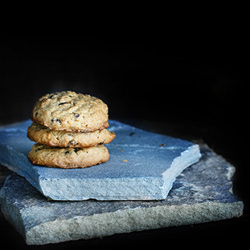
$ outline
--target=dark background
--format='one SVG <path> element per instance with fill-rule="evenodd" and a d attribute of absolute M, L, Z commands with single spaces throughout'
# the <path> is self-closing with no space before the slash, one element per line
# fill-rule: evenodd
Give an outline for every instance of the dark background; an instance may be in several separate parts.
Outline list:
<path fill-rule="evenodd" d="M 238 36 L 235 41 L 233 34 L 222 38 L 217 36 L 190 37 L 186 34 L 174 40 L 168 36 L 147 34 L 141 37 L 132 36 L 119 38 L 103 37 L 96 38 L 90 37 L 36 36 L 13 35 L 7 36 L 0 40 L 0 86 L 1 91 L 0 106 L 0 121 L 1 125 L 28 119 L 34 102 L 44 94 L 57 91 L 68 90 L 90 94 L 98 97 L 108 104 L 110 119 L 116 119 L 145 129 L 186 139 L 203 141 L 224 157 L 238 169 L 234 182 L 235 193 L 245 202 L 245 215 L 242 219 L 194 227 L 184 227 L 180 230 L 172 229 L 170 231 L 156 230 L 150 233 L 138 233 L 133 236 L 113 237 L 110 241 L 119 242 L 130 242 L 134 239 L 139 240 L 145 236 L 158 241 L 169 235 L 170 239 L 175 239 L 179 235 L 189 238 L 200 229 L 206 239 L 205 230 L 217 240 L 214 230 L 218 228 L 216 232 L 225 231 L 232 237 L 242 226 L 246 226 L 249 213 L 247 174 L 249 163 L 247 163 L 247 149 L 249 102 L 249 68 L 248 49 L 245 45 L 245 40 Z M 94 241 L 88 244 L 108 244 L 109 240 Z"/>

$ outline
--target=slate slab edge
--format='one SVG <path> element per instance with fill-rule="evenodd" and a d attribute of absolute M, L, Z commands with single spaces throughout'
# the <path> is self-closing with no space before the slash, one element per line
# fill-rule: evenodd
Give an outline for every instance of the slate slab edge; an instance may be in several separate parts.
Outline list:
<path fill-rule="evenodd" d="M 76 217 L 63 221 L 55 221 L 46 223 L 35 227 L 26 233 L 26 244 L 39 244 L 56 243 L 64 241 L 82 239 L 88 239 L 113 235 L 114 234 L 123 233 L 168 227 L 208 222 L 240 216 L 242 208 L 240 202 L 233 203 L 228 205 L 214 202 L 208 202 L 204 203 L 191 205 L 183 205 L 166 207 L 142 208 L 119 210 L 113 213 L 98 214 L 87 217 L 83 216 Z M 195 216 L 193 211 L 196 210 L 202 211 L 202 216 Z M 58 224 L 58 226 L 51 226 L 51 224 Z M 236 211 L 233 215 L 231 211 Z M 46 234 L 44 239 L 42 234 Z M 185 216 L 186 220 L 182 220 Z"/>

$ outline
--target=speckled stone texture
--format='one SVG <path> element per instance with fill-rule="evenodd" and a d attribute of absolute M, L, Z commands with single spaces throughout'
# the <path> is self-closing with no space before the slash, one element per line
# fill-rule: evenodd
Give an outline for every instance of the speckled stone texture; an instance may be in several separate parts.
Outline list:
<path fill-rule="evenodd" d="M 26 136 L 28 127 L 32 121 L 27 121 L 16 124 L 0 129 L 0 163 L 15 172 L 24 177 L 38 190 L 49 199 L 58 200 L 85 200 L 89 199 L 106 200 L 152 200 L 165 199 L 169 192 L 176 177 L 186 168 L 199 160 L 201 155 L 198 145 L 188 141 L 145 131 L 117 121 L 109 120 L 110 125 L 109 130 L 116 132 L 116 137 L 110 144 L 106 145 L 110 154 L 110 158 L 108 162 L 84 169 L 69 169 L 51 168 L 39 166 L 35 166 L 30 163 L 27 156 L 34 142 L 30 141 Z"/>
<path fill-rule="evenodd" d="M 7 178 L 5 183 L 0 192 L 0 199 L 1 209 L 6 219 L 11 222 L 18 231 L 22 234 L 25 239 L 27 244 L 33 244 L 37 245 L 81 239 L 88 239 L 122 233 L 167 227 L 207 222 L 232 218 L 241 216 L 243 212 L 243 202 L 232 194 L 232 177 L 236 169 L 221 157 L 216 154 L 205 145 L 200 145 L 202 156 L 200 161 L 186 169 L 177 177 L 172 189 L 166 199 L 159 201 L 97 201 L 91 200 L 75 202 L 71 201 L 64 202 L 54 201 L 50 201 L 42 195 L 23 178 L 16 175 L 11 175 Z"/>

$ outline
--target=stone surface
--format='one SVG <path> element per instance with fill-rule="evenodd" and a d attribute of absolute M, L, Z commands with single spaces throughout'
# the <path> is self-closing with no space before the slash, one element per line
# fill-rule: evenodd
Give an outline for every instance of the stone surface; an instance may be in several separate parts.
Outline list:
<path fill-rule="evenodd" d="M 56 201 L 49 201 L 23 178 L 17 175 L 11 175 L 7 178 L 5 183 L 0 192 L 0 201 L 1 209 L 6 219 L 12 223 L 25 239 L 27 244 L 46 244 L 81 239 L 88 239 L 98 237 L 102 237 L 115 234 L 166 227 L 200 223 L 211 221 L 220 220 L 241 216 L 243 212 L 243 203 L 232 194 L 232 183 L 231 179 L 234 173 L 235 168 L 221 157 L 217 155 L 206 146 L 201 144 L 202 159 L 199 162 L 186 169 L 177 177 L 172 189 L 166 199 L 159 201 L 99 201 L 91 200 L 75 202 L 71 201 L 64 202 Z"/>
<path fill-rule="evenodd" d="M 186 168 L 199 160 L 200 156 L 199 146 L 190 142 L 184 140 L 148 132 L 136 128 L 116 121 L 110 120 L 110 125 L 109 130 L 116 132 L 116 138 L 110 144 L 106 145 L 110 153 L 110 160 L 106 163 L 84 169 L 66 169 L 50 168 L 32 165 L 28 160 L 27 156 L 34 142 L 30 141 L 27 137 L 27 129 L 31 122 L 30 120 L 2 128 L 0 130 L 0 163 L 27 179 L 32 185 L 49 199 L 58 200 L 85 200 L 90 198 L 100 200 L 152 200 L 165 199 L 169 192 L 176 177 Z"/>

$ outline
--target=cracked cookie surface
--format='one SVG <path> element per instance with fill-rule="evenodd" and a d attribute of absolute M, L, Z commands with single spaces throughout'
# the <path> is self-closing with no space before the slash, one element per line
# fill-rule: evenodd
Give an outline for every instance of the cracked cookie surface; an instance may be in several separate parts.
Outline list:
<path fill-rule="evenodd" d="M 108 107 L 103 101 L 98 98 L 88 95 L 78 94 L 72 91 L 63 91 L 61 92 L 56 92 L 51 94 L 47 94 L 40 98 L 35 104 L 32 111 L 31 115 L 31 119 L 35 122 L 51 129 L 58 130 L 62 130 L 72 132 L 91 132 L 99 129 L 100 130 L 104 129 L 108 127 Z"/>
<path fill-rule="evenodd" d="M 67 148 L 51 147 L 46 145 L 40 144 L 34 144 L 28 156 L 28 157 L 32 164 L 36 165 L 40 165 L 50 167 L 62 168 L 66 169 L 71 168 L 84 168 L 92 166 L 106 162 L 109 158 L 109 153 L 107 148 L 103 145 L 99 145 L 94 147 L 82 148 Z"/>
<path fill-rule="evenodd" d="M 97 145 L 110 143 L 115 137 L 115 133 L 111 132 L 106 129 L 93 131 L 94 132 L 69 132 L 65 131 L 53 130 L 49 128 L 36 123 L 32 123 L 28 130 L 27 135 L 29 139 L 38 143 L 43 144 L 50 146 L 63 147 L 73 147 L 78 148 L 95 146 Z"/>

